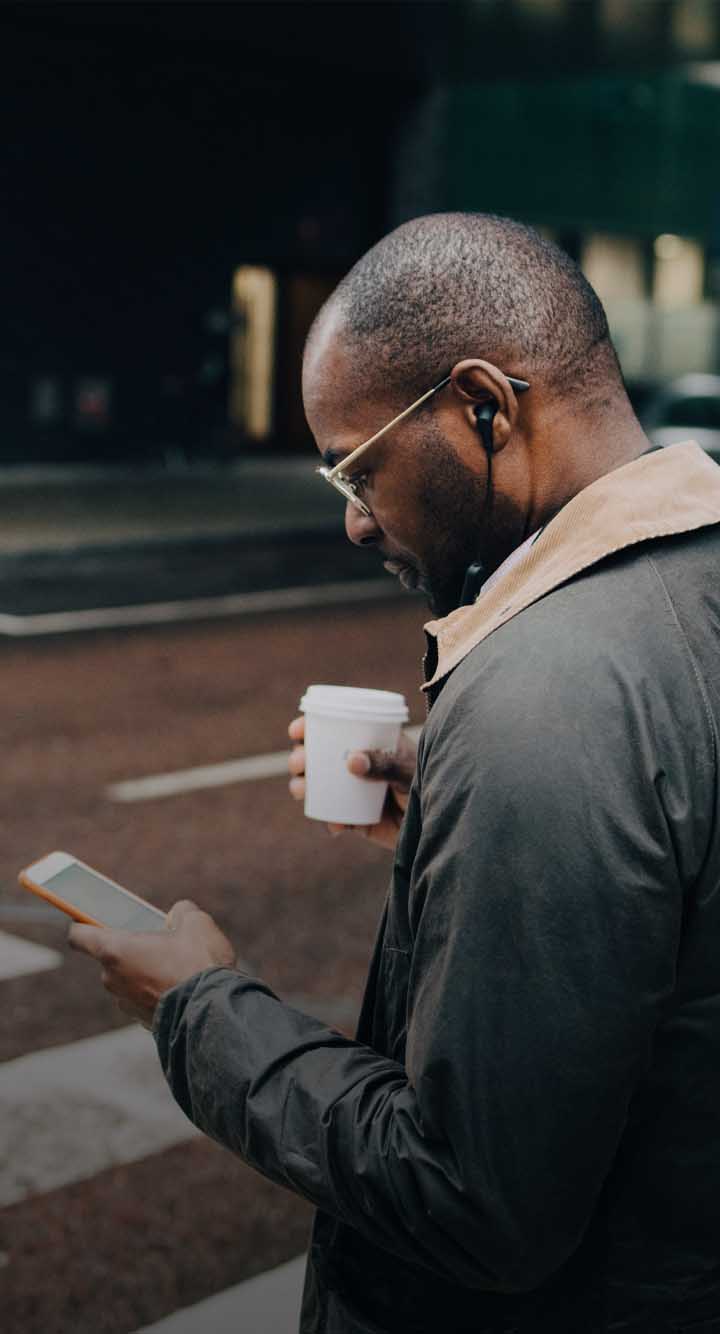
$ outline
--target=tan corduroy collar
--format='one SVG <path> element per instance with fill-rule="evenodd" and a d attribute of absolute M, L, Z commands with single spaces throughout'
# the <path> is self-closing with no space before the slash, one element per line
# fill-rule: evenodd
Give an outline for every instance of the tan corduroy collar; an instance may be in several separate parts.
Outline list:
<path fill-rule="evenodd" d="M 496 629 L 561 584 L 606 557 L 636 543 L 693 530 L 720 522 L 720 468 L 692 441 L 645 454 L 596 480 L 570 500 L 544 529 L 514 567 L 472 605 L 459 608 L 444 618 L 426 623 L 426 633 L 437 640 L 437 668 L 422 689 L 429 689 L 447 675 L 472 649 Z"/>

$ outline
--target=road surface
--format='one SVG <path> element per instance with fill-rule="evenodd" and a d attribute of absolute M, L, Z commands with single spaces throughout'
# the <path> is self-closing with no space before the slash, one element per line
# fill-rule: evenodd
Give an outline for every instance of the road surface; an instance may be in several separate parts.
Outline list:
<path fill-rule="evenodd" d="M 352 836 L 332 839 L 288 798 L 284 775 L 250 779 L 133 800 L 117 800 L 118 785 L 284 751 L 288 720 L 307 683 L 322 681 L 388 688 L 406 693 L 415 724 L 425 717 L 420 693 L 423 607 L 403 598 L 383 604 L 0 643 L 3 689 L 2 839 L 0 857 L 0 1299 L 3 1334 L 127 1334 L 302 1253 L 312 1210 L 196 1134 L 165 1093 L 149 1035 L 129 1023 L 104 993 L 93 962 L 67 951 L 65 920 L 15 886 L 17 869 L 54 848 L 67 849 L 166 909 L 178 897 L 191 897 L 216 916 L 250 964 L 280 995 L 351 1032 L 390 869 L 387 854 Z"/>

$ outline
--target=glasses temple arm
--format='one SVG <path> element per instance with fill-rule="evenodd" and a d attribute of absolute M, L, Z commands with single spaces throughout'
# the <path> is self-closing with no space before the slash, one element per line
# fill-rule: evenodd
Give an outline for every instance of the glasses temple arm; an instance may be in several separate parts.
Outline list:
<path fill-rule="evenodd" d="M 349 465 L 353 463 L 372 445 L 394 427 L 405 419 L 437 392 L 450 382 L 452 376 L 448 375 L 373 435 L 340 461 L 332 468 L 327 471 L 323 470 L 323 475 L 329 482 L 343 472 Z M 508 381 L 515 392 L 522 393 L 530 388 L 529 382 L 512 376 L 506 376 Z"/>
<path fill-rule="evenodd" d="M 417 400 L 349 454 L 325 474 L 328 481 L 340 473 L 358 458 L 373 444 L 395 426 L 405 419 L 428 399 L 446 385 L 451 377 L 447 376 L 438 384 L 425 393 Z"/>

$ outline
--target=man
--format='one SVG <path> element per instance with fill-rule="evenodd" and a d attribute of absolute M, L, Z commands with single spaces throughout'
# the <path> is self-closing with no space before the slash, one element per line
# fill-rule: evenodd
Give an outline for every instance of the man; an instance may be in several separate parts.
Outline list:
<path fill-rule="evenodd" d="M 303 1334 L 572 1334 L 720 1332 L 720 835 L 717 737 L 720 714 L 720 472 L 692 443 L 652 452 L 630 408 L 600 303 L 573 263 L 526 226 L 490 216 L 451 214 L 413 220 L 384 239 L 355 266 L 318 317 L 308 342 L 303 377 L 306 410 L 330 479 L 344 491 L 348 534 L 431 602 L 425 686 L 430 708 L 404 816 L 395 798 L 378 833 L 387 843 L 399 829 L 392 881 L 374 952 L 356 1042 L 283 1005 L 262 982 L 232 967 L 232 949 L 205 915 L 179 906 L 165 940 L 73 928 L 74 943 L 103 960 L 107 986 L 153 1029 L 170 1088 L 195 1123 L 263 1173 L 318 1205 L 300 1322 Z"/>

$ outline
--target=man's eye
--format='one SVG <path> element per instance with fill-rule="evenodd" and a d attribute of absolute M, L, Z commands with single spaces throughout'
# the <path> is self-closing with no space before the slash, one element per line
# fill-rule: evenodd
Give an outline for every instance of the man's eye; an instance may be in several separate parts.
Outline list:
<path fill-rule="evenodd" d="M 356 488 L 361 488 L 365 486 L 368 478 L 368 473 L 366 472 L 353 474 L 348 480 L 351 485 Z"/>

